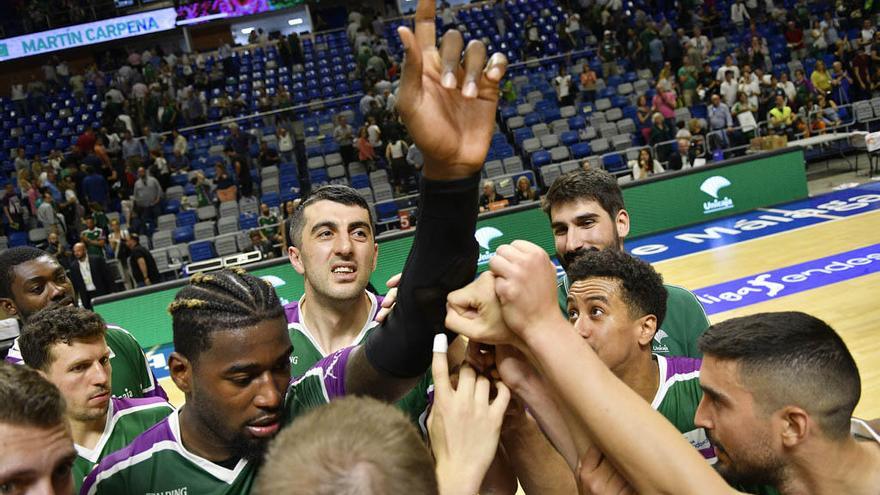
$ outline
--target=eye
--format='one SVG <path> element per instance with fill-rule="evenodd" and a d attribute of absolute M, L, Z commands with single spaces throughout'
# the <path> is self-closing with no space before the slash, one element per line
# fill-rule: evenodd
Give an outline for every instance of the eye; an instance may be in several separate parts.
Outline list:
<path fill-rule="evenodd" d="M 11 494 L 16 492 L 18 487 L 18 483 L 14 481 L 11 481 L 0 484 L 0 494 Z"/>
<path fill-rule="evenodd" d="M 70 476 L 72 470 L 73 460 L 65 460 L 63 463 L 56 467 L 55 472 L 54 470 L 53 476 L 57 479 L 65 478 Z"/>
<path fill-rule="evenodd" d="M 573 323 L 574 322 L 579 318 L 579 311 L 575 308 L 570 308 L 568 311 L 568 317 L 569 321 Z"/>
<path fill-rule="evenodd" d="M 362 229 L 358 229 L 353 232 L 352 235 L 357 238 L 361 239 L 365 239 L 369 236 L 368 235 L 366 231 Z"/>
<path fill-rule="evenodd" d="M 605 314 L 605 312 L 602 308 L 594 306 L 590 310 L 590 316 L 593 317 L 597 317 Z"/>
<path fill-rule="evenodd" d="M 249 376 L 240 376 L 236 377 L 233 377 L 228 380 L 238 387 L 245 387 L 249 385 L 253 381 L 253 377 Z"/>

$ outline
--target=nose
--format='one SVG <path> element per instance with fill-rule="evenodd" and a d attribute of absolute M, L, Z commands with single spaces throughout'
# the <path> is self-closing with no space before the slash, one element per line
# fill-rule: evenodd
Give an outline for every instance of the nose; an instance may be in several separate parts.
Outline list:
<path fill-rule="evenodd" d="M 96 361 L 93 366 L 91 376 L 92 384 L 98 386 L 105 387 L 109 382 L 110 375 L 108 367 L 100 362 L 101 361 Z"/>
<path fill-rule="evenodd" d="M 590 338 L 592 332 L 587 323 L 588 318 L 580 317 L 574 322 L 575 331 L 583 338 L 586 339 Z"/>
<path fill-rule="evenodd" d="M 352 251 L 352 243 L 350 237 L 346 232 L 342 234 L 337 236 L 334 245 L 334 249 L 337 254 L 344 255 L 350 254 Z"/>
<path fill-rule="evenodd" d="M 709 430 L 712 429 L 713 425 L 708 415 L 706 410 L 707 408 L 706 403 L 707 399 L 706 399 L 705 394 L 701 399 L 698 405 L 697 409 L 695 413 L 694 422 L 695 426 Z"/>
<path fill-rule="evenodd" d="M 254 399 L 254 406 L 261 409 L 279 409 L 283 395 L 282 388 L 279 388 L 278 384 L 271 373 L 267 371 L 260 377 L 259 389 Z"/>
<path fill-rule="evenodd" d="M 582 247 L 582 243 L 577 234 L 576 229 L 570 228 L 566 234 L 566 243 L 565 245 L 567 254 L 568 253 L 574 252 Z"/>
<path fill-rule="evenodd" d="M 50 282 L 48 286 L 50 291 L 49 296 L 51 301 L 58 301 L 64 298 L 67 294 L 67 289 L 66 284 L 62 283 L 54 282 Z"/>

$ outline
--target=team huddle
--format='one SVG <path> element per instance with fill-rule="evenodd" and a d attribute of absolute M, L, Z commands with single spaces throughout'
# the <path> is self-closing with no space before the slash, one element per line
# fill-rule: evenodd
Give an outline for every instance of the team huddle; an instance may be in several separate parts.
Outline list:
<path fill-rule="evenodd" d="M 852 418 L 861 390 L 859 371 L 843 340 L 823 321 L 800 312 L 754 314 L 711 326 L 696 297 L 685 289 L 665 284 L 654 268 L 622 250 L 631 223 L 616 179 L 602 170 L 572 171 L 553 182 L 543 204 L 565 275 L 559 279 L 546 251 L 522 240 L 498 248 L 486 271 L 476 278 L 478 248 L 475 241 L 480 173 L 494 130 L 499 85 L 508 64 L 502 54 L 488 56 L 481 41 L 464 44 L 460 32 L 449 30 L 437 48 L 433 1 L 419 1 L 414 30 L 399 29 L 407 55 L 397 107 L 424 160 L 420 190 L 419 223 L 406 265 L 385 298 L 366 290 L 379 258 L 370 206 L 353 188 L 336 185 L 319 188 L 299 204 L 290 224 L 289 263 L 304 278 L 304 295 L 284 306 L 271 284 L 238 268 L 195 274 L 170 305 L 174 350 L 167 361 L 171 378 L 186 402 L 176 410 L 154 377 L 139 344 L 127 331 L 82 308 L 64 269 L 52 256 L 36 248 L 20 247 L 0 252 L 0 308 L 21 323 L 21 332 L 0 370 L 0 493 L 84 494 L 433 494 L 516 493 L 519 485 L 528 494 L 700 493 L 877 494 L 880 486 L 880 437 L 876 424 Z"/>

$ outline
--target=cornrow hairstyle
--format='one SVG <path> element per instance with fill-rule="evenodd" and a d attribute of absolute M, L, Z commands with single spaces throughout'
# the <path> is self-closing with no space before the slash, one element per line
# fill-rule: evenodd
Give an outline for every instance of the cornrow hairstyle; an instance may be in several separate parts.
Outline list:
<path fill-rule="evenodd" d="M 179 291 L 168 309 L 172 317 L 174 349 L 193 362 L 197 361 L 200 354 L 210 348 L 212 332 L 250 327 L 264 321 L 284 317 L 284 309 L 271 283 L 250 274 L 240 268 L 232 268 L 210 273 L 198 273 L 189 278 L 189 284 Z"/>
<path fill-rule="evenodd" d="M 375 222 L 372 210 L 366 200 L 354 189 L 348 186 L 340 185 L 326 185 L 315 190 L 304 200 L 299 204 L 290 218 L 290 223 L 289 236 L 293 246 L 301 247 L 302 241 L 302 233 L 305 223 L 305 209 L 309 206 L 317 202 L 325 200 L 348 206 L 357 206 L 362 208 L 368 212 L 370 226 L 373 231 Z"/>
<path fill-rule="evenodd" d="M 13 297 L 11 288 L 14 276 L 13 272 L 15 267 L 21 264 L 37 259 L 41 257 L 50 255 L 44 251 L 30 246 L 21 246 L 4 250 L 0 255 L 0 298 L 5 298 L 12 299 Z"/>
<path fill-rule="evenodd" d="M 69 345 L 76 341 L 90 341 L 96 338 L 105 336 L 107 326 L 101 316 L 89 310 L 72 306 L 49 306 L 32 315 L 28 320 L 21 333 L 19 343 L 23 360 L 29 366 L 35 369 L 46 371 L 54 360 L 50 350 L 56 343 L 63 343 Z"/>
<path fill-rule="evenodd" d="M 0 361 L 0 423 L 21 426 L 33 426 L 43 428 L 50 428 L 66 422 L 65 411 L 65 402 L 57 388 L 36 371 L 26 366 L 15 365 Z"/>

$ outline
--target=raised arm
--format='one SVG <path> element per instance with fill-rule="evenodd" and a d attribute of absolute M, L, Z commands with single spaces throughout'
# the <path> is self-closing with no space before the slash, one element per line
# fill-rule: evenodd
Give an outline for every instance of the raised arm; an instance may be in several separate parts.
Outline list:
<path fill-rule="evenodd" d="M 452 29 L 444 35 L 440 48 L 436 46 L 434 1 L 421 0 L 416 11 L 414 32 L 402 26 L 398 31 L 406 51 L 398 104 L 398 109 L 409 133 L 425 158 L 420 196 L 420 221 L 398 290 L 396 307 L 360 347 L 354 350 L 348 365 L 347 393 L 365 393 L 387 400 L 395 400 L 409 390 L 430 365 L 434 334 L 444 332 L 446 294 L 473 280 L 479 250 L 473 237 L 476 225 L 479 176 L 494 130 L 500 83 L 508 63 L 502 54 L 495 54 L 486 62 L 486 47 L 480 41 L 471 41 L 462 56 L 463 37 Z"/>

